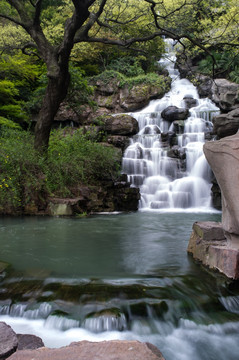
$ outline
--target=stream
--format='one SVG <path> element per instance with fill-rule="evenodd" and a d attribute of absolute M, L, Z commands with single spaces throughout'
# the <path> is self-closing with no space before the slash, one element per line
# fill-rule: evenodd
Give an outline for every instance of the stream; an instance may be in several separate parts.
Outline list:
<path fill-rule="evenodd" d="M 0 259 L 9 262 L 12 266 L 10 272 L 2 276 L 0 291 L 0 321 L 5 321 L 18 333 L 28 333 L 40 336 L 47 347 L 61 347 L 80 340 L 100 341 L 114 339 L 134 339 L 155 344 L 162 352 L 166 360 L 237 360 L 239 351 L 239 290 L 237 285 L 218 273 L 210 272 L 187 255 L 187 247 L 193 221 L 219 221 L 221 216 L 219 212 L 196 213 L 174 212 L 145 212 L 141 211 L 136 213 L 93 216 L 89 218 L 48 218 L 42 217 L 0 218 L 1 249 Z"/>

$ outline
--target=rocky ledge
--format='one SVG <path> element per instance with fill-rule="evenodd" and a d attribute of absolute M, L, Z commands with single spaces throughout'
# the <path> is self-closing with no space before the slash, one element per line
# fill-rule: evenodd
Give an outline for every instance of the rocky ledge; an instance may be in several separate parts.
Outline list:
<path fill-rule="evenodd" d="M 194 258 L 201 261 L 205 265 L 217 269 L 230 278 L 235 279 L 239 279 L 239 192 L 238 182 L 239 176 L 239 131 L 235 135 L 227 137 L 217 141 L 207 142 L 204 146 L 204 153 L 213 171 L 221 190 L 222 198 L 222 223 L 195 223 L 193 226 L 193 232 L 190 239 L 188 250 Z"/>
<path fill-rule="evenodd" d="M 30 335 L 17 335 L 5 322 L 0 322 L 0 359 L 19 360 L 69 360 L 111 360 L 115 359 L 120 360 L 165 360 L 157 347 L 149 343 L 143 343 L 136 341 L 124 341 L 116 340 L 112 341 L 94 342 L 84 341 L 74 342 L 67 346 L 55 349 L 56 348 L 45 348 L 41 339 L 36 336 Z"/>
<path fill-rule="evenodd" d="M 217 270 L 225 275 L 230 278 L 237 279 L 239 278 L 239 251 L 235 248 L 230 245 L 225 236 L 223 228 L 221 223 L 211 222 L 195 222 L 193 225 L 193 230 L 191 234 L 187 251 L 192 254 L 195 259 L 201 262 L 206 266 L 213 270 Z"/>

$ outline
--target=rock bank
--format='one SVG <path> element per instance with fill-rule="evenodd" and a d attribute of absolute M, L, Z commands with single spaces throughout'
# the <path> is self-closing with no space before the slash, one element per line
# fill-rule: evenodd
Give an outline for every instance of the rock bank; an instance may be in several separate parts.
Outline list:
<path fill-rule="evenodd" d="M 208 223 L 194 224 L 192 233 L 189 244 L 188 251 L 192 254 L 195 259 L 202 261 L 203 264 L 216 269 L 223 273 L 230 278 L 239 279 L 239 189 L 238 185 L 239 173 L 239 131 L 236 134 L 217 141 L 207 142 L 204 146 L 204 153 L 214 173 L 221 190 L 222 198 L 222 224 L 217 225 Z M 204 234 L 210 234 L 209 238 Z"/>
<path fill-rule="evenodd" d="M 154 345 L 147 343 L 141 343 L 137 341 L 125 341 L 113 340 L 115 341 L 92 342 L 84 341 L 72 343 L 68 346 L 57 349 L 41 348 L 32 351 L 30 350 L 17 351 L 16 353 L 9 357 L 9 360 L 60 360 L 126 360 L 164 360 L 164 359 L 161 353 Z"/>
<path fill-rule="evenodd" d="M 10 326 L 3 322 L 0 322 L 0 359 L 4 360 L 8 358 L 11 358 L 11 355 L 17 351 L 29 349 L 33 350 L 44 346 L 44 344 L 40 338 L 34 335 L 22 334 L 16 334 L 12 329 Z"/>
<path fill-rule="evenodd" d="M 83 341 L 71 343 L 69 346 L 58 348 L 46 348 L 40 338 L 34 335 L 22 334 L 16 334 L 9 325 L 3 322 L 0 322 L 0 359 L 19 360 L 70 360 L 121 360 L 165 360 L 157 347 L 149 343 L 143 343 L 136 341 L 123 341 L 117 340 L 111 341 L 95 342 Z"/>

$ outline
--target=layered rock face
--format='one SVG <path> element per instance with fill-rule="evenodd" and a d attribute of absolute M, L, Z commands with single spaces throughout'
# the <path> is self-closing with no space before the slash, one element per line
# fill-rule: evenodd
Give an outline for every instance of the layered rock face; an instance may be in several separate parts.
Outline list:
<path fill-rule="evenodd" d="M 194 224 L 193 229 L 188 248 L 188 252 L 192 253 L 194 257 L 211 268 L 217 269 L 229 277 L 235 279 L 239 279 L 239 189 L 238 185 L 239 177 L 239 131 L 235 135 L 224 138 L 218 141 L 207 142 L 204 146 L 204 153 L 215 175 L 221 190 L 222 198 L 222 224 L 216 225 L 218 232 L 215 232 L 215 224 L 206 223 Z M 212 232 L 209 237 L 206 235 L 205 226 Z"/>
<path fill-rule="evenodd" d="M 212 99 L 220 108 L 223 112 L 227 112 L 236 109 L 239 105 L 239 84 L 234 83 L 222 78 L 223 79 L 215 79 L 212 84 Z"/>

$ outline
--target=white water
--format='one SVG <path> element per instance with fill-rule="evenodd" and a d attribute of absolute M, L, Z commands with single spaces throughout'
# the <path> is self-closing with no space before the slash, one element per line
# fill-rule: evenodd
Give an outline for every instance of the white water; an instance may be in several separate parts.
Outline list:
<path fill-rule="evenodd" d="M 130 146 L 126 149 L 123 160 L 122 167 L 124 173 L 128 174 L 129 180 L 133 186 L 140 187 L 141 198 L 139 206 L 143 210 L 158 209 L 182 210 L 196 208 L 202 211 L 207 211 L 211 206 L 211 173 L 210 168 L 203 154 L 203 145 L 205 141 L 205 133 L 209 132 L 212 128 L 211 117 L 220 111 L 208 98 L 200 99 L 196 88 L 191 82 L 186 79 L 180 79 L 178 71 L 174 69 L 175 55 L 174 48 L 171 41 L 168 41 L 168 52 L 167 56 L 161 63 L 165 65 L 172 79 L 172 86 L 170 91 L 161 99 L 151 101 L 149 105 L 140 112 L 131 113 L 132 116 L 138 120 L 140 132 L 131 140 Z M 190 108 L 190 115 L 185 122 L 183 133 L 178 132 L 177 137 L 178 151 L 182 153 L 181 160 L 177 157 L 169 157 L 168 154 L 169 147 L 166 147 L 162 141 L 162 133 L 172 132 L 174 125 L 162 119 L 161 112 L 169 106 L 176 106 L 179 108 L 185 108 L 184 97 L 189 96 L 196 100 L 197 106 Z M 182 160 L 184 156 L 187 160 Z"/>

